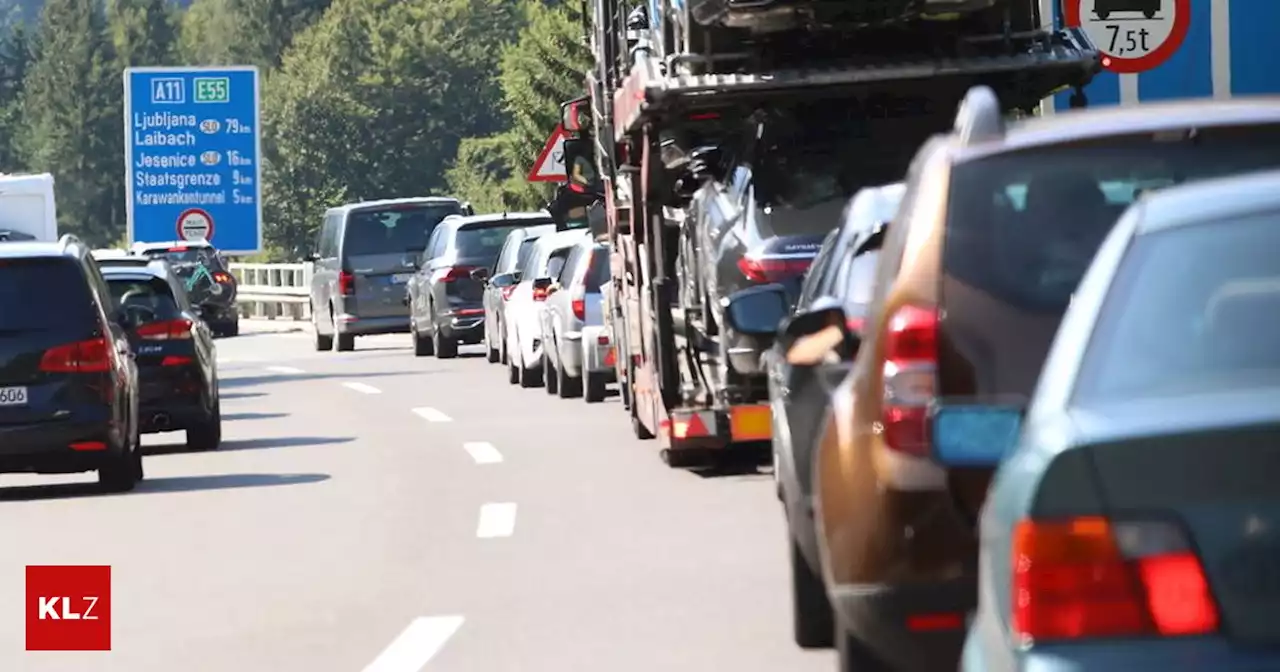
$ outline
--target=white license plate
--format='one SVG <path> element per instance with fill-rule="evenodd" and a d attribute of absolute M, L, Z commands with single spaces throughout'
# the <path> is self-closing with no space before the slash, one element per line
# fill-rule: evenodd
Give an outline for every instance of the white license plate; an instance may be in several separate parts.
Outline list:
<path fill-rule="evenodd" d="M 391 280 L 392 284 L 404 284 L 408 282 L 413 276 L 413 274 L 404 273 L 406 274 L 396 274 L 391 276 Z"/>
<path fill-rule="evenodd" d="M 0 407 L 7 406 L 24 406 L 28 404 L 28 387 L 0 387 Z"/>

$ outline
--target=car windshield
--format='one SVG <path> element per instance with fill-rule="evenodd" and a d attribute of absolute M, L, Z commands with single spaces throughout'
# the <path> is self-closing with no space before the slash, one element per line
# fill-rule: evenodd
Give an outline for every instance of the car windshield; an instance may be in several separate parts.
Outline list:
<path fill-rule="evenodd" d="M 948 273 L 962 283 L 1018 308 L 1039 313 L 1062 313 L 1101 242 L 1121 213 L 1143 192 L 1189 181 L 1280 165 L 1280 127 L 1203 129 L 1189 142 L 1144 136 L 1108 139 L 1090 144 L 994 156 L 954 168 L 943 263 Z"/>
<path fill-rule="evenodd" d="M 123 310 L 130 323 L 135 325 L 158 321 L 172 320 L 180 317 L 180 312 L 168 283 L 158 278 L 140 278 L 112 277 L 108 275 L 106 279 L 115 305 Z"/>
<path fill-rule="evenodd" d="M 85 279 L 71 260 L 46 258 L 42 259 L 0 259 L 0 334 L 10 331 L 18 332 L 35 329 L 61 329 L 67 327 L 78 328 L 90 323 L 95 313 L 94 304 Z M 55 302 L 58 309 L 50 309 L 50 302 Z"/>
<path fill-rule="evenodd" d="M 1280 386 L 1280 248 L 1280 211 L 1246 218 L 1187 226 L 1140 236 L 1131 247 L 1114 280 L 1088 350 L 1075 393 L 1077 400 L 1151 397 L 1243 388 Z"/>
<path fill-rule="evenodd" d="M 447 216 L 461 213 L 461 206 L 456 202 L 413 205 L 404 205 L 356 211 L 350 214 L 346 223 L 343 252 L 349 256 L 399 254 L 422 251 L 436 225 Z"/>
<path fill-rule="evenodd" d="M 514 230 L 522 227 L 518 225 L 484 225 L 464 228 L 457 231 L 455 243 L 458 256 L 462 258 L 481 258 L 486 260 L 486 264 L 494 263 L 509 233 Z"/>

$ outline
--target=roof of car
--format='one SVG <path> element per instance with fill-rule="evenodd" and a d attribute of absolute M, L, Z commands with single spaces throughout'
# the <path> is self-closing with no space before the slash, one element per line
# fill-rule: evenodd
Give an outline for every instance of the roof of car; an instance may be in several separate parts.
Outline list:
<path fill-rule="evenodd" d="M 1139 106 L 1115 106 L 1061 111 L 1048 116 L 1031 118 L 1009 124 L 1003 136 L 962 148 L 961 157 L 967 159 L 1043 146 L 1064 144 L 1099 137 L 1175 131 L 1190 128 L 1269 124 L 1280 124 L 1280 96 L 1258 96 L 1224 100 L 1186 100 L 1146 104 Z"/>
<path fill-rule="evenodd" d="M 60 257 L 65 255 L 65 246 L 59 242 L 31 241 L 12 241 L 0 243 L 0 258 Z"/>
<path fill-rule="evenodd" d="M 113 277 L 146 276 L 164 279 L 168 279 L 167 267 L 162 265 L 150 265 L 144 266 L 111 266 L 99 267 L 105 280 Z"/>
<path fill-rule="evenodd" d="M 329 212 L 348 212 L 352 210 L 388 206 L 422 204 L 432 204 L 461 203 L 460 199 L 452 197 L 429 196 L 431 197 L 411 197 L 405 198 L 372 200 L 346 204 L 330 208 Z"/>
<path fill-rule="evenodd" d="M 1139 202 L 1142 209 L 1142 217 L 1136 228 L 1138 234 L 1170 229 L 1186 225 L 1211 222 L 1280 210 L 1280 169 L 1191 182 L 1143 195 Z"/>
<path fill-rule="evenodd" d="M 467 216 L 452 215 L 442 220 L 441 224 L 445 224 L 451 227 L 461 228 L 465 226 L 476 224 L 484 224 L 519 223 L 526 222 L 530 225 L 545 224 L 554 224 L 549 213 L 544 212 L 525 212 L 491 213 Z"/>

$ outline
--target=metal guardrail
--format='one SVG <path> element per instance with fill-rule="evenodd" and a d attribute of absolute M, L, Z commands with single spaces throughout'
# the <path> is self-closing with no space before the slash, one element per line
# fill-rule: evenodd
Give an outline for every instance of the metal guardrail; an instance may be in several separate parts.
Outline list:
<path fill-rule="evenodd" d="M 273 264 L 230 263 L 230 270 L 237 280 L 236 302 L 243 318 L 252 318 L 310 320 L 310 286 L 313 269 L 312 263 Z"/>

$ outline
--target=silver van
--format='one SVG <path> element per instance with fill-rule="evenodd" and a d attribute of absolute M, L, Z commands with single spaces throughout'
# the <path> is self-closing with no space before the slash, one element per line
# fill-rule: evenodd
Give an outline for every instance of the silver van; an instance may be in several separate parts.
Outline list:
<path fill-rule="evenodd" d="M 474 213 L 469 205 L 450 197 L 419 197 L 360 202 L 328 209 L 318 235 L 315 252 L 306 258 L 314 264 L 310 295 L 316 350 L 353 351 L 355 336 L 409 332 L 409 308 L 404 304 L 405 285 L 414 274 L 415 266 L 437 224 L 450 215 L 465 215 Z"/>

